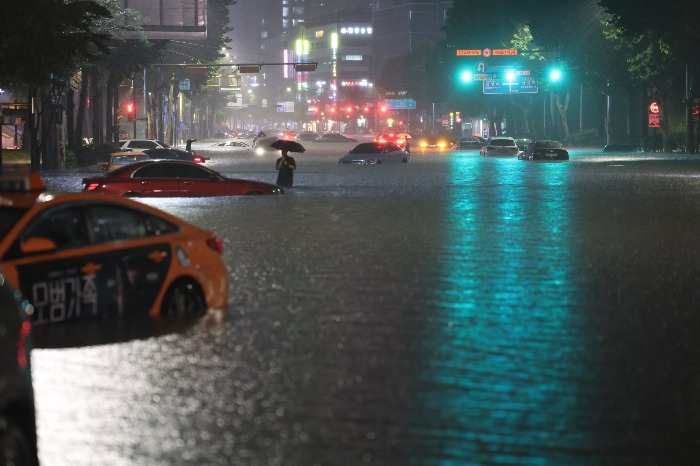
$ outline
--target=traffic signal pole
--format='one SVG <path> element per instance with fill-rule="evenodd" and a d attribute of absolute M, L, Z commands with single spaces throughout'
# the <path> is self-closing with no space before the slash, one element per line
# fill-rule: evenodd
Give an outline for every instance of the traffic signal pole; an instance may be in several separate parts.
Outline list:
<path fill-rule="evenodd" d="M 132 139 L 136 139 L 137 138 L 136 131 L 136 106 L 135 89 L 135 85 L 134 80 L 132 75 L 131 89 L 132 91 L 132 97 L 131 97 L 133 108 L 133 113 L 132 117 L 133 121 L 132 125 L 133 125 Z"/>

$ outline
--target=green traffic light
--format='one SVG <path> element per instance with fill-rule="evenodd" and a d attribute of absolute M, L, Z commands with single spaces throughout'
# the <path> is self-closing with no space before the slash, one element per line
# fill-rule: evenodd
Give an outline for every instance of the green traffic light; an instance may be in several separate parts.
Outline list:
<path fill-rule="evenodd" d="M 555 82 L 559 81 L 561 80 L 563 76 L 561 70 L 557 68 L 554 68 L 549 71 L 549 77 L 550 81 Z"/>
<path fill-rule="evenodd" d="M 460 76 L 460 80 L 465 83 L 468 83 L 473 81 L 473 74 L 470 70 L 466 70 L 461 72 Z"/>

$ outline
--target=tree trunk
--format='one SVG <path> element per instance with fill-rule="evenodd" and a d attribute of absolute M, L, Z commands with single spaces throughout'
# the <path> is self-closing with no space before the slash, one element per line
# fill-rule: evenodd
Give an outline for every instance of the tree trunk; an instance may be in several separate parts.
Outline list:
<path fill-rule="evenodd" d="M 117 131 L 116 116 L 115 109 L 119 107 L 115 107 L 115 96 L 118 92 L 115 88 L 115 84 L 112 73 L 108 70 L 106 70 L 108 75 L 106 89 L 106 102 L 104 116 L 105 114 L 105 126 L 107 135 L 106 142 L 118 143 L 118 135 L 115 139 L 115 134 Z"/>
<path fill-rule="evenodd" d="M 567 114 L 570 102 L 570 93 L 567 89 L 565 96 L 565 100 L 563 106 L 558 94 L 556 97 L 555 103 L 560 117 L 560 121 L 563 132 L 563 139 L 567 139 L 570 134 Z"/>
<path fill-rule="evenodd" d="M 102 109 L 101 88 L 97 72 L 93 69 L 90 73 L 91 89 L 90 95 L 91 93 L 90 103 L 92 123 L 92 131 L 93 143 L 100 143 L 104 142 L 102 131 Z"/>
<path fill-rule="evenodd" d="M 88 97 L 89 84 L 87 72 L 83 69 L 81 72 L 81 84 L 78 102 L 76 119 L 75 124 L 75 141 L 78 145 L 82 144 L 84 131 L 86 104 Z"/>
<path fill-rule="evenodd" d="M 73 124 L 74 118 L 74 104 L 75 92 L 69 82 L 67 89 L 66 102 L 66 120 L 64 123 L 66 129 L 67 143 L 67 147 L 74 147 L 77 145 L 75 139 L 75 128 Z"/>

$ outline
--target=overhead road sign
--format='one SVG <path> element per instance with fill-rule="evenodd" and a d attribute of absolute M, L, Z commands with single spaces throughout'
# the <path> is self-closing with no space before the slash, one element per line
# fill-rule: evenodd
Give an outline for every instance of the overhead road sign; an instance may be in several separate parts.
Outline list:
<path fill-rule="evenodd" d="M 411 99 L 388 99 L 385 101 L 388 109 L 416 109 L 416 101 Z"/>
<path fill-rule="evenodd" d="M 538 93 L 538 86 L 536 80 L 522 75 L 519 80 L 508 82 L 503 82 L 499 80 L 489 80 L 483 81 L 483 94 L 513 94 L 534 93 Z"/>
<path fill-rule="evenodd" d="M 479 49 L 471 49 L 469 50 L 456 50 L 456 55 L 459 56 L 481 56 L 483 52 Z"/>
<path fill-rule="evenodd" d="M 460 49 L 456 50 L 456 56 L 482 56 L 486 57 L 495 56 L 514 56 L 518 55 L 518 49 L 494 49 L 486 48 L 484 49 Z"/>

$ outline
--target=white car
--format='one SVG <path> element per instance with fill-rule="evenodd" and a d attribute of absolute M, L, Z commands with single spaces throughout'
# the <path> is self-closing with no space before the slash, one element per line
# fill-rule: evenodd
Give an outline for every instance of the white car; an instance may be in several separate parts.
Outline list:
<path fill-rule="evenodd" d="M 339 159 L 338 164 L 346 164 L 359 165 L 408 163 L 410 159 L 410 154 L 402 149 L 394 142 L 369 142 L 359 144 L 347 153 L 346 155 Z"/>
<path fill-rule="evenodd" d="M 164 148 L 168 149 L 171 147 L 162 141 L 158 140 L 140 139 L 128 139 L 126 140 L 119 140 L 119 145 L 122 150 L 133 149 L 131 150 Z"/>
<path fill-rule="evenodd" d="M 230 141 L 224 141 L 211 144 L 211 149 L 217 150 L 228 151 L 252 151 L 252 147 L 247 143 L 236 140 Z"/>
<path fill-rule="evenodd" d="M 481 155 L 487 157 L 517 157 L 520 151 L 514 138 L 508 137 L 494 137 L 489 140 L 487 145 L 481 148 Z"/>

